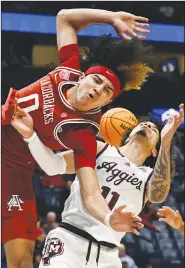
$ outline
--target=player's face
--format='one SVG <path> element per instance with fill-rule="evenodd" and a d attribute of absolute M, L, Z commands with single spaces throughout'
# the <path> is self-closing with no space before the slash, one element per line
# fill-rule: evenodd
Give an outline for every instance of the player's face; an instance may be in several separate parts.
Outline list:
<path fill-rule="evenodd" d="M 147 121 L 145 122 L 141 122 L 138 126 L 134 128 L 130 134 L 129 138 L 134 137 L 134 136 L 139 138 L 141 143 L 142 142 L 145 143 L 150 150 L 154 149 L 159 140 L 159 131 L 156 125 L 151 122 Z"/>
<path fill-rule="evenodd" d="M 76 100 L 76 104 L 80 107 L 83 106 L 83 110 L 89 110 L 94 109 L 94 108 L 103 106 L 108 103 L 111 98 L 113 95 L 113 91 L 114 89 L 112 84 L 107 78 L 102 75 L 98 74 L 91 74 L 84 77 L 86 78 L 81 79 L 77 90 Z"/>

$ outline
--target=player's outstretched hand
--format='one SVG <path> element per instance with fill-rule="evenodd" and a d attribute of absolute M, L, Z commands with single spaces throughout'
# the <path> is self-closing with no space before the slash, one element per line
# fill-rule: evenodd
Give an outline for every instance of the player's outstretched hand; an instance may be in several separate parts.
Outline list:
<path fill-rule="evenodd" d="M 31 116 L 26 112 L 18 106 L 17 105 L 16 111 L 11 121 L 11 125 L 25 138 L 30 138 L 33 134 L 34 133 L 33 126 L 33 120 Z"/>
<path fill-rule="evenodd" d="M 145 22 L 149 22 L 148 18 L 142 17 L 140 16 L 136 16 L 133 14 L 125 12 L 115 12 L 115 15 L 113 19 L 113 23 L 112 24 L 116 31 L 119 36 L 124 39 L 129 40 L 131 39 L 131 37 L 142 40 L 146 38 L 146 36 L 140 34 L 148 34 L 151 32 L 147 29 L 146 29 L 149 25 L 149 24 Z"/>
<path fill-rule="evenodd" d="M 110 219 L 110 224 L 112 228 L 113 229 L 118 232 L 132 232 L 137 235 L 139 235 L 139 229 L 141 229 L 145 226 L 141 223 L 142 219 L 141 218 L 135 215 L 131 212 L 124 212 L 124 208 L 126 208 L 126 205 L 123 205 L 113 210 Z"/>
<path fill-rule="evenodd" d="M 177 114 L 172 115 L 168 118 L 168 122 L 166 124 L 163 128 L 161 132 L 161 143 L 164 144 L 169 144 L 171 141 L 177 129 L 183 121 L 184 119 L 184 104 L 180 104 L 179 107 L 179 113 Z"/>
<path fill-rule="evenodd" d="M 165 222 L 171 226 L 172 227 L 178 230 L 180 230 L 184 225 L 184 223 L 180 214 L 178 210 L 174 211 L 172 208 L 165 206 L 163 206 L 163 207 L 159 209 L 157 213 L 159 217 L 159 221 L 161 221 Z"/>

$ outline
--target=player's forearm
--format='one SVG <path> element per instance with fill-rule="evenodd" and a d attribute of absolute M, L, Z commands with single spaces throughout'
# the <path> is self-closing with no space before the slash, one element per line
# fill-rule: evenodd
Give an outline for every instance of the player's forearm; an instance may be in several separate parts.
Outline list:
<path fill-rule="evenodd" d="M 101 222 L 104 223 L 105 218 L 108 213 L 110 213 L 110 210 L 107 203 L 101 194 L 98 182 L 98 179 L 95 172 L 92 168 L 91 168 L 86 167 L 82 168 L 77 171 L 77 175 L 80 182 L 80 187 L 83 204 L 84 207 L 88 212 L 92 216 Z"/>
<path fill-rule="evenodd" d="M 170 188 L 171 183 L 170 168 L 170 144 L 166 145 L 161 144 L 161 145 L 156 163 L 152 177 L 149 184 L 148 192 L 149 200 L 154 203 L 162 203 L 167 198 Z"/>
<path fill-rule="evenodd" d="M 84 198 L 83 199 L 83 204 L 85 208 L 89 213 L 90 214 L 99 221 L 103 223 L 105 222 L 105 219 L 106 215 L 110 213 L 110 210 L 107 204 L 107 203 L 101 194 L 100 191 L 95 192 L 92 196 L 88 196 Z"/>
<path fill-rule="evenodd" d="M 59 174 L 63 174 L 66 173 L 66 162 L 62 155 L 58 156 L 60 155 L 54 154 L 54 153 L 51 149 L 44 145 L 37 135 L 35 131 L 34 134 L 28 139 L 24 139 L 28 144 L 29 149 L 33 157 L 39 165 L 43 171 L 47 174 L 51 176 Z"/>
<path fill-rule="evenodd" d="M 114 16 L 115 18 L 115 13 L 110 11 L 105 10 L 93 9 L 69 9 L 67 10 L 65 9 L 58 12 L 57 18 L 66 23 L 72 26 L 76 31 L 77 32 L 90 25 L 95 24 L 112 24 L 113 20 Z"/>

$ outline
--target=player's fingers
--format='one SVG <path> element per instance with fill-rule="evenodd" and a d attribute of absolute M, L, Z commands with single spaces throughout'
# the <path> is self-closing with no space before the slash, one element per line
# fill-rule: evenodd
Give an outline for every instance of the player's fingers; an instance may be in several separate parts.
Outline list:
<path fill-rule="evenodd" d="M 126 33 L 121 33 L 120 36 L 121 37 L 126 40 L 130 40 L 133 39 L 125 34 Z"/>
<path fill-rule="evenodd" d="M 134 29 L 128 28 L 127 31 L 128 34 L 133 37 L 137 39 L 142 40 L 146 38 L 146 37 L 139 34 L 137 34 L 132 30 Z"/>
<path fill-rule="evenodd" d="M 164 216 L 164 212 L 160 211 L 160 213 L 158 210 L 157 215 L 160 216 Z"/>
<path fill-rule="evenodd" d="M 179 106 L 179 109 L 184 109 L 184 104 L 182 102 Z"/>
<path fill-rule="evenodd" d="M 166 206 L 163 206 L 162 209 L 164 212 L 165 213 L 173 213 L 174 215 L 175 211 L 171 208 Z"/>
<path fill-rule="evenodd" d="M 181 215 L 177 209 L 176 212 L 176 213 L 178 217 L 181 217 Z"/>
<path fill-rule="evenodd" d="M 140 21 L 147 22 L 150 20 L 148 18 L 140 16 L 135 16 L 134 20 L 135 19 L 136 21 Z"/>
<path fill-rule="evenodd" d="M 139 27 L 134 27 L 134 31 L 135 31 L 148 34 L 149 32 L 150 34 L 150 30 L 146 29 L 143 29 Z"/>
<path fill-rule="evenodd" d="M 142 220 L 139 216 L 133 215 L 132 214 L 132 219 L 133 221 L 142 222 Z"/>
<path fill-rule="evenodd" d="M 178 117 L 179 121 L 182 121 L 184 116 L 184 108 L 180 108 L 179 112 L 179 116 Z"/>
<path fill-rule="evenodd" d="M 141 35 L 137 35 L 137 39 L 139 40 L 143 40 L 147 37 L 142 35 Z"/>
<path fill-rule="evenodd" d="M 128 27 L 127 32 L 130 36 L 134 36 L 133 37 L 138 39 L 138 35 L 132 30 L 134 29 L 129 28 Z"/>
<path fill-rule="evenodd" d="M 146 28 L 150 26 L 148 25 L 150 24 L 146 23 L 135 22 L 135 26 L 142 28 Z"/>
<path fill-rule="evenodd" d="M 158 220 L 162 222 L 167 222 L 167 219 L 165 218 L 159 218 Z"/>
<path fill-rule="evenodd" d="M 122 206 L 119 206 L 113 210 L 116 212 L 122 212 L 123 209 L 126 208 L 126 205 L 120 205 Z M 123 212 L 124 212 L 124 211 L 123 210 Z"/>
<path fill-rule="evenodd" d="M 18 106 L 17 107 L 17 113 L 22 116 L 27 116 L 27 113 L 22 109 Z"/>
<path fill-rule="evenodd" d="M 140 234 L 138 230 L 134 228 L 133 227 L 132 231 L 134 234 L 139 236 Z"/>
<path fill-rule="evenodd" d="M 134 222 L 133 227 L 139 229 L 145 228 L 144 227 L 144 225 L 142 223 L 138 222 Z"/>

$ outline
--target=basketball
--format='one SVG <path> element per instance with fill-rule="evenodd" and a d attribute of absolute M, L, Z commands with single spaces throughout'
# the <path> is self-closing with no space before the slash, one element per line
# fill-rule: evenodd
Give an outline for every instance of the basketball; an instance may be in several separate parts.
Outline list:
<path fill-rule="evenodd" d="M 109 110 L 102 116 L 100 124 L 100 134 L 104 141 L 111 145 L 118 147 L 120 147 L 124 136 L 131 132 L 133 128 L 137 126 L 138 122 L 134 114 L 128 110 L 123 108 L 114 108 Z"/>

